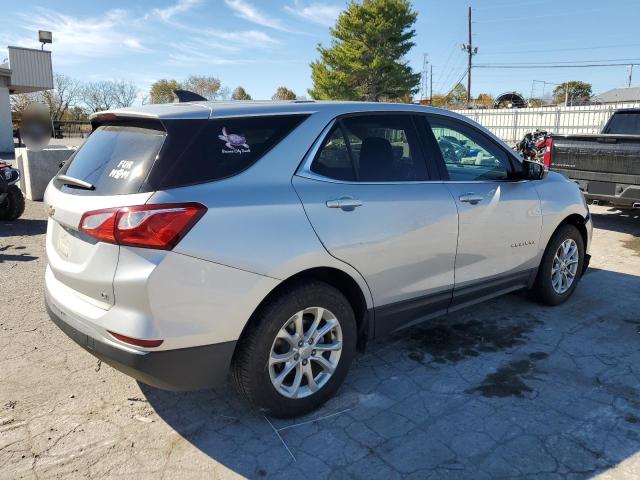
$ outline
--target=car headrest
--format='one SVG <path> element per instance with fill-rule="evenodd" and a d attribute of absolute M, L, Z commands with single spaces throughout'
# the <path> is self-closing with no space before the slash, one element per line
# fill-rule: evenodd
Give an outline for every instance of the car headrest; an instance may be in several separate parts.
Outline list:
<path fill-rule="evenodd" d="M 379 137 L 368 137 L 363 140 L 360 151 L 359 162 L 359 176 L 360 181 L 383 181 L 393 177 L 394 160 L 393 151 L 391 144 L 387 139 Z"/>

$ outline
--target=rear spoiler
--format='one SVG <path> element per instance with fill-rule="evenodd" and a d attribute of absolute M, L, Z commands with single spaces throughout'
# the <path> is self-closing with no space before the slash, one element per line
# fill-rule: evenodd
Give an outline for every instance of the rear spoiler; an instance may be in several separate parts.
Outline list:
<path fill-rule="evenodd" d="M 177 98 L 179 103 L 182 103 L 196 101 L 208 101 L 206 98 L 194 92 L 186 90 L 174 90 L 173 92 Z"/>

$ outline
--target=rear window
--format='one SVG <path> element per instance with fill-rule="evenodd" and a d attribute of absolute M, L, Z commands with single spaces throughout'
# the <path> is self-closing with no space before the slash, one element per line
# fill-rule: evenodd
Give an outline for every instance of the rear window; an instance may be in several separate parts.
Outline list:
<path fill-rule="evenodd" d="M 97 128 L 74 155 L 63 169 L 62 173 L 75 178 L 91 183 L 96 188 L 92 191 L 79 189 L 63 185 L 63 190 L 70 193 L 83 194 L 111 195 L 137 193 L 145 180 L 165 140 L 166 134 L 159 126 L 104 125 Z"/>
<path fill-rule="evenodd" d="M 640 113 L 634 112 L 620 112 L 613 115 L 604 133 L 608 134 L 635 135 L 640 135 Z"/>
<path fill-rule="evenodd" d="M 267 116 L 215 119 L 207 121 L 191 143 L 187 145 L 177 157 L 161 158 L 159 163 L 153 170 L 150 182 L 164 188 L 176 187 L 222 179 L 238 174 L 251 166 L 282 140 L 305 119 L 308 115 L 288 115 L 286 116 Z M 173 144 L 172 127 L 168 124 L 169 142 Z"/>

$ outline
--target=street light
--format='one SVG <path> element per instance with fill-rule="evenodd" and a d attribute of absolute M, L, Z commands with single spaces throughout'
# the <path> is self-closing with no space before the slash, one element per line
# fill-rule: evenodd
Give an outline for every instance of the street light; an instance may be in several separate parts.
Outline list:
<path fill-rule="evenodd" d="M 41 49 L 43 50 L 46 43 L 51 44 L 52 42 L 52 33 L 51 31 L 47 31 L 39 30 L 38 33 L 39 41 L 42 45 Z"/>

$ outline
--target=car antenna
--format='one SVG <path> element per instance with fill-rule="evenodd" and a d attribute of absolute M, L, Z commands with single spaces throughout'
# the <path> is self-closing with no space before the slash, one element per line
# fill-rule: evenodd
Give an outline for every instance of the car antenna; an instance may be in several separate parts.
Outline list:
<path fill-rule="evenodd" d="M 181 90 L 173 90 L 173 92 L 176 96 L 178 98 L 178 102 L 181 103 L 195 101 L 207 101 L 206 98 L 196 93 L 186 90 Z"/>

